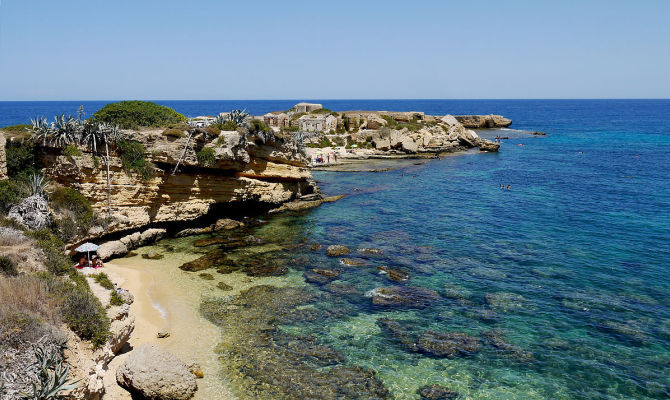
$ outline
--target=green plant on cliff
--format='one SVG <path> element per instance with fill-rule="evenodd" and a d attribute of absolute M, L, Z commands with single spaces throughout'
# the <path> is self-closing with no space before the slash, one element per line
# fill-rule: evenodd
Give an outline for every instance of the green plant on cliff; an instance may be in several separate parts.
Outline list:
<path fill-rule="evenodd" d="M 72 144 L 69 144 L 63 149 L 62 154 L 65 156 L 71 159 L 72 160 L 74 156 L 75 157 L 80 156 L 83 154 L 79 148 Z"/>
<path fill-rule="evenodd" d="M 93 221 L 93 211 L 88 199 L 75 189 L 70 187 L 57 187 L 50 196 L 52 208 L 57 211 L 66 212 L 72 215 L 79 226 L 83 228 L 88 226 Z"/>
<path fill-rule="evenodd" d="M 213 149 L 209 147 L 206 147 L 196 153 L 197 158 L 198 162 L 201 166 L 208 167 L 214 166 L 216 163 L 216 155 Z"/>
<path fill-rule="evenodd" d="M 168 125 L 187 121 L 186 117 L 170 108 L 152 102 L 142 101 L 122 101 L 108 104 L 94 114 L 94 118 L 99 121 L 118 125 L 122 128 L 127 129 L 139 127 L 155 127 Z"/>
<path fill-rule="evenodd" d="M 141 143 L 124 139 L 120 139 L 117 143 L 117 148 L 124 170 L 129 174 L 135 173 L 145 180 L 150 179 L 153 175 L 153 164 L 146 160 L 146 151 Z"/>
<path fill-rule="evenodd" d="M 13 125 L 0 128 L 4 133 L 6 138 L 15 141 L 21 141 L 26 140 L 30 138 L 32 134 L 31 130 L 32 126 L 28 124 L 16 124 L 18 125 Z"/>
<path fill-rule="evenodd" d="M 0 182 L 0 214 L 5 215 L 9 210 L 12 206 L 17 204 L 27 195 L 25 187 L 22 183 L 17 180 L 4 180 Z"/>
<path fill-rule="evenodd" d="M 162 135 L 165 136 L 173 138 L 181 138 L 185 136 L 183 130 L 176 128 L 168 128 L 162 132 Z"/>
<path fill-rule="evenodd" d="M 7 171 L 10 178 L 25 181 L 31 175 L 38 172 L 39 168 L 37 164 L 36 150 L 34 144 L 28 141 L 20 143 L 8 143 L 6 150 Z"/>
<path fill-rule="evenodd" d="M 238 126 L 236 123 L 222 116 L 217 116 L 215 122 L 210 126 L 218 128 L 221 131 L 233 131 L 237 130 Z"/>

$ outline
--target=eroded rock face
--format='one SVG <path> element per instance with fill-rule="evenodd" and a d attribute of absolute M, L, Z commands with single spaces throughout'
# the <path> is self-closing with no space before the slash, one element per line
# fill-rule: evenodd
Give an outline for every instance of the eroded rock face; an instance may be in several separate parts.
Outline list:
<path fill-rule="evenodd" d="M 7 216 L 10 219 L 15 221 L 19 224 L 31 230 L 38 230 L 47 227 L 51 221 L 47 200 L 41 196 L 37 195 L 34 195 L 22 200 L 19 204 L 12 207 L 11 208 Z"/>
<path fill-rule="evenodd" d="M 5 151 L 6 145 L 6 140 L 4 135 L 1 130 L 0 133 L 0 179 L 6 179 L 7 177 L 6 149 Z"/>
<path fill-rule="evenodd" d="M 156 346 L 148 344 L 143 344 L 133 350 L 125 361 L 117 370 L 116 378 L 119 385 L 148 399 L 157 400 L 183 400 L 190 399 L 197 389 L 196 377 L 183 362 L 170 353 Z"/>
<path fill-rule="evenodd" d="M 464 127 L 472 129 L 497 128 L 507 127 L 512 124 L 512 120 L 506 118 L 500 115 L 469 115 L 457 116 L 454 118 L 464 126 Z"/>
<path fill-rule="evenodd" d="M 207 215 L 218 204 L 229 204 L 233 207 L 257 207 L 263 209 L 275 208 L 302 195 L 312 193 L 311 174 L 305 166 L 305 160 L 295 147 L 276 138 L 258 138 L 237 133 L 222 134 L 222 140 L 216 144 L 197 135 L 189 144 L 179 172 L 172 176 L 172 172 L 186 145 L 187 138 L 171 139 L 163 136 L 160 129 L 138 132 L 123 132 L 126 138 L 140 142 L 145 147 L 147 160 L 157 165 L 153 177 L 145 180 L 124 171 L 120 158 L 113 156 L 110 163 L 111 179 L 111 218 L 105 233 L 112 233 L 159 223 L 191 220 Z M 45 167 L 44 172 L 54 181 L 76 189 L 91 201 L 95 212 L 107 211 L 107 180 L 105 163 L 94 160 L 90 154 L 68 158 L 49 152 L 40 152 L 40 161 Z M 212 147 L 217 155 L 216 164 L 210 168 L 201 168 L 195 154 L 204 147 Z M 228 229 L 229 225 L 224 224 L 223 229 Z"/>

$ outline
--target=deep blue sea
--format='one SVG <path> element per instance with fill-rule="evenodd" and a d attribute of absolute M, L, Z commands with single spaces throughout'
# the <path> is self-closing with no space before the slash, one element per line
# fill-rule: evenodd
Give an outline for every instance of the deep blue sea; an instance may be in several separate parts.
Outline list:
<path fill-rule="evenodd" d="M 513 128 L 547 132 L 545 137 L 524 136 L 504 141 L 498 153 L 469 153 L 384 172 L 313 172 L 321 188 L 327 194 L 348 194 L 345 198 L 302 214 L 279 216 L 253 234 L 267 240 L 346 245 L 352 249 L 377 247 L 384 252 L 376 257 L 352 254 L 367 260 L 365 267 L 343 267 L 337 259 L 298 246 L 289 252 L 292 259 L 303 258 L 290 268 L 300 271 L 315 267 L 344 269 L 337 282 L 352 289 L 345 296 L 312 284 L 314 290 L 329 295 L 310 306 L 326 313 L 336 308 L 347 310 L 347 314 L 288 323 L 282 329 L 292 334 L 311 335 L 340 352 L 348 363 L 373 370 L 396 398 L 418 398 L 417 388 L 434 382 L 458 391 L 463 399 L 670 399 L 670 114 L 670 100 L 320 100 L 329 109 L 414 110 L 434 114 L 501 114 L 514 120 Z M 382 317 L 400 321 L 412 337 L 419 337 L 427 330 L 465 333 L 480 340 L 481 348 L 473 354 L 445 358 L 412 351 L 376 323 Z M 388 309 L 373 306 L 364 294 L 377 286 L 419 286 L 436 290 L 443 300 L 423 309 Z M 31 116 L 75 112 L 81 103 L 90 114 L 105 102 L 0 102 L 0 126 L 27 122 Z M 160 101 L 189 116 L 211 114 L 243 107 L 253 114 L 289 108 L 298 101 Z M 375 269 L 381 265 L 407 272 L 411 279 L 403 284 L 391 281 Z M 511 190 L 501 190 L 499 184 L 511 185 Z M 276 235 L 278 229 L 294 233 Z"/>

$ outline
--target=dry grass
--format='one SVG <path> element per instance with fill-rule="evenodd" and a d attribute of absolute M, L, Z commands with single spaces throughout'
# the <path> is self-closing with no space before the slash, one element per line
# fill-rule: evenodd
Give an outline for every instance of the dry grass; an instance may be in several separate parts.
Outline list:
<path fill-rule="evenodd" d="M 22 232 L 16 229 L 9 227 L 0 227 L 0 246 L 12 246 L 22 244 L 31 241 Z"/>
<path fill-rule="evenodd" d="M 46 283 L 35 277 L 26 276 L 10 277 L 0 276 L 0 344 L 6 344 L 10 346 L 15 346 L 33 342 L 41 337 L 45 331 L 50 331 L 52 326 L 59 326 L 61 322 L 57 301 L 50 293 Z"/>

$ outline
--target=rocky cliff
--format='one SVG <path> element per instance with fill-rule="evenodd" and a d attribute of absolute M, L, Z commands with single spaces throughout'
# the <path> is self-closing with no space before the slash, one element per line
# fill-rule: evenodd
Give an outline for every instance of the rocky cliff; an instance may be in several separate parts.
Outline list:
<path fill-rule="evenodd" d="M 512 124 L 512 120 L 504 117 L 500 115 L 492 115 L 464 115 L 454 117 L 465 127 L 471 129 L 480 129 L 501 128 L 510 126 Z"/>
<path fill-rule="evenodd" d="M 7 178 L 7 169 L 6 156 L 5 152 L 6 140 L 4 135 L 1 130 L 0 133 L 0 179 L 4 179 Z"/>
<path fill-rule="evenodd" d="M 146 157 L 153 165 L 153 174 L 147 180 L 126 171 L 117 151 L 113 149 L 110 161 L 111 213 L 107 213 L 107 175 L 104 157 L 94 157 L 84 149 L 82 156 L 66 156 L 56 149 L 41 149 L 40 158 L 45 174 L 58 183 L 76 188 L 91 201 L 94 211 L 106 220 L 104 232 L 97 228 L 89 233 L 92 237 L 165 223 L 194 220 L 208 216 L 215 217 L 243 209 L 264 211 L 315 192 L 316 188 L 302 156 L 294 145 L 272 135 L 255 136 L 246 132 L 222 132 L 218 138 L 208 138 L 206 132 L 197 132 L 189 142 L 187 135 L 176 138 L 163 135 L 162 130 L 124 131 L 122 135 L 126 140 L 141 143 L 146 151 Z M 198 160 L 197 153 L 206 148 L 212 149 L 215 159 L 205 168 Z M 186 152 L 176 174 L 172 173 L 185 148 Z"/>

